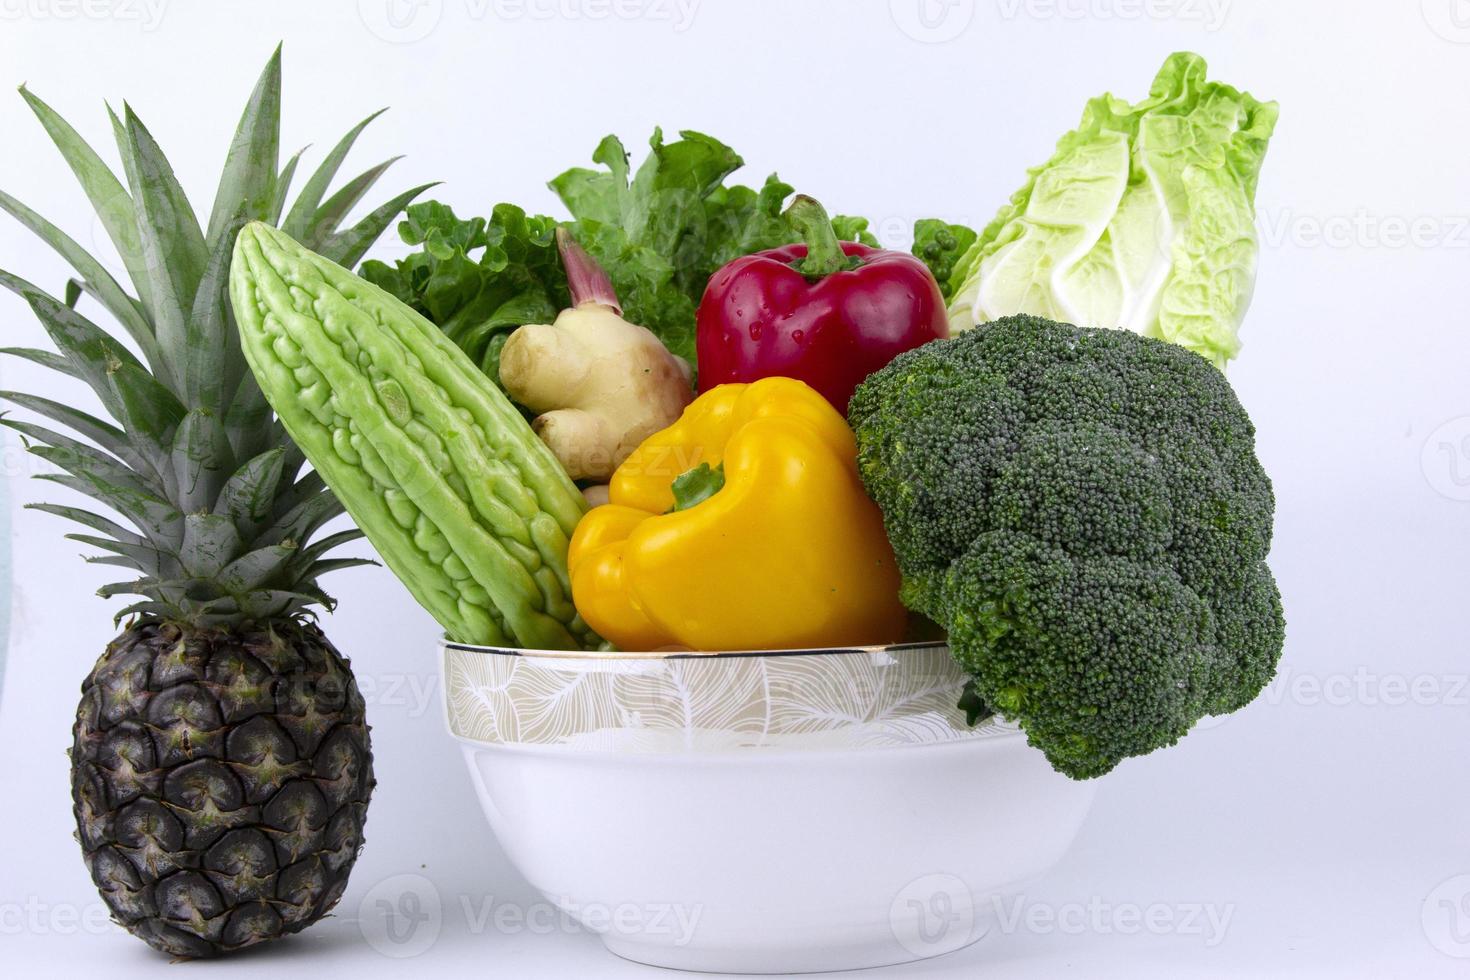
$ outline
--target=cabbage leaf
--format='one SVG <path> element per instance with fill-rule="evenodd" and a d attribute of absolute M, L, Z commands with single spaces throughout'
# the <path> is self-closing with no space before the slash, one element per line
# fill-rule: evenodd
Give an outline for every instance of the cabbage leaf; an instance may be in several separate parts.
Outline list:
<path fill-rule="evenodd" d="M 1088 102 L 1079 128 L 1062 137 L 1050 162 L 1031 170 L 1029 179 L 981 233 L 951 271 L 951 329 L 962 330 L 1009 314 L 1027 313 L 1084 326 L 1121 328 L 1185 346 L 1222 367 L 1239 351 L 1238 331 L 1253 292 L 1258 249 L 1254 202 L 1258 176 L 1278 115 L 1278 106 L 1206 78 L 1206 63 L 1197 55 L 1178 52 L 1167 59 L 1145 100 L 1134 105 L 1107 94 Z"/>

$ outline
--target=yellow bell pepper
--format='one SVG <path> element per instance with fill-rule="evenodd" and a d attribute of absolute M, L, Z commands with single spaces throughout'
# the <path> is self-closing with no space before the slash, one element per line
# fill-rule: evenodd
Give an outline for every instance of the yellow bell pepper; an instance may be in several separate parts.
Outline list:
<path fill-rule="evenodd" d="M 673 425 L 647 438 L 612 475 L 608 504 L 594 508 L 580 522 L 570 543 L 569 562 L 574 602 L 587 624 L 623 651 L 681 647 L 703 651 L 799 648 L 882 644 L 900 640 L 907 617 L 898 597 L 900 579 L 877 506 L 867 497 L 856 469 L 856 442 L 845 421 L 818 392 L 799 381 L 780 377 L 719 386 L 696 399 Z"/>

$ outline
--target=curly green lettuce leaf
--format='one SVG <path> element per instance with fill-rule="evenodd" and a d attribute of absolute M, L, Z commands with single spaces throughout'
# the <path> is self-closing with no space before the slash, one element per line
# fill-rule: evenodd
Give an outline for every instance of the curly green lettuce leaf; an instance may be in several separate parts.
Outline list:
<path fill-rule="evenodd" d="M 527 322 L 548 322 L 569 299 L 554 242 L 554 228 L 561 223 L 607 271 L 627 318 L 652 330 L 673 353 L 694 361 L 695 313 L 709 278 L 723 265 L 743 255 L 797 241 L 801 236 L 782 214 L 795 189 L 772 173 L 758 189 L 725 182 L 744 162 L 734 150 L 711 136 L 686 130 L 670 143 L 655 129 L 648 154 L 634 171 L 623 143 L 614 136 L 604 137 L 591 156 L 596 167 L 573 167 L 548 182 L 571 216 L 565 221 L 527 214 L 510 204 L 497 204 L 490 219 L 458 219 L 447 205 L 432 203 L 411 208 L 399 231 L 404 241 L 422 249 L 393 265 L 366 262 L 361 273 L 438 324 L 494 378 L 498 370 L 498 353 L 509 331 Z M 841 215 L 833 218 L 839 237 L 877 245 L 865 219 Z"/>
<path fill-rule="evenodd" d="M 433 321 L 491 377 L 498 381 L 498 355 L 510 330 L 529 322 L 550 322 L 570 300 L 554 239 L 556 221 L 544 216 L 529 216 L 515 205 L 497 204 L 489 220 L 481 218 L 459 219 L 450 207 L 436 201 L 409 206 L 398 230 L 404 243 L 422 248 L 391 266 L 375 260 L 363 263 L 359 273 Z"/>
<path fill-rule="evenodd" d="M 916 221 L 914 228 L 913 254 L 926 263 L 939 285 L 946 301 L 953 295 L 953 275 L 956 264 L 966 254 L 977 239 L 977 232 L 963 225 L 948 223 L 940 219 L 927 218 Z"/>
<path fill-rule="evenodd" d="M 665 142 L 661 128 L 655 130 L 649 142 L 650 152 L 633 172 L 626 149 L 614 135 L 603 138 L 592 157 L 603 169 L 571 168 L 548 183 L 573 216 L 568 228 L 608 272 L 628 319 L 652 329 L 672 352 L 693 361 L 695 312 L 709 278 L 724 264 L 745 254 L 790 243 L 801 237 L 781 213 L 795 188 L 771 174 L 759 190 L 724 181 L 745 163 L 733 149 L 711 136 L 690 130 L 681 131 L 677 141 Z M 866 220 L 840 216 L 833 222 L 856 238 L 866 229 Z"/>
<path fill-rule="evenodd" d="M 1191 53 L 1175 53 L 1165 62 L 1145 100 L 1134 105 L 1106 94 L 1088 103 L 1078 128 L 1062 137 L 1050 162 L 1032 170 L 1028 181 L 986 226 L 949 274 L 951 326 L 958 330 L 1012 314 L 1027 313 L 1086 326 L 1122 328 L 1187 347 L 1222 367 L 1240 350 L 1238 333 L 1253 291 L 1258 246 L 1254 224 L 1256 183 L 1279 112 L 1276 103 L 1262 102 L 1223 83 L 1207 81 L 1205 60 Z"/>

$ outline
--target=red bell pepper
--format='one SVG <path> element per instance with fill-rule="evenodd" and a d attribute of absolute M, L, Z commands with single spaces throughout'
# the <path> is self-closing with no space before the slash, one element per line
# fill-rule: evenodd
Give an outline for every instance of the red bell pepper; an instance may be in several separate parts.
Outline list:
<path fill-rule="evenodd" d="M 726 382 L 750 382 L 769 376 L 793 377 L 810 384 L 844 414 L 856 386 L 898 354 L 949 334 L 945 305 L 936 281 L 922 260 L 908 254 L 838 240 L 827 214 L 816 201 L 803 195 L 796 197 L 785 214 L 803 232 L 804 242 L 743 256 L 725 265 L 710 279 L 697 312 L 698 389 L 703 392 Z"/>

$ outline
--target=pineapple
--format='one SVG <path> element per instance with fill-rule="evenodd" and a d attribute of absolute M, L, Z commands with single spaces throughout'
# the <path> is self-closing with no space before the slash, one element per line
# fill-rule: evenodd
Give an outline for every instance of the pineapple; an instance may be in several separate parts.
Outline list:
<path fill-rule="evenodd" d="M 278 172 L 280 52 L 277 48 L 250 98 L 229 150 L 208 224 L 202 228 L 164 156 L 130 107 L 111 115 L 127 187 L 61 117 L 23 88 L 22 93 L 82 185 L 123 260 L 135 298 L 70 237 L 8 195 L 0 194 L 2 207 L 62 255 L 77 272 L 60 301 L 18 277 L 0 271 L 0 282 L 28 301 L 57 350 L 6 350 L 90 385 L 111 421 L 39 395 L 5 392 L 0 397 L 71 434 L 8 415 L 0 419 L 59 471 L 42 477 L 97 500 L 113 517 L 61 502 L 32 505 L 85 527 L 69 537 L 103 553 L 87 560 L 121 567 L 126 580 L 100 589 L 101 596 L 134 595 L 116 621 L 129 620 L 84 681 L 71 754 L 74 811 L 85 862 L 116 920 L 153 947 L 179 957 L 208 957 L 299 931 L 325 914 L 340 897 L 363 839 L 365 812 L 374 783 L 364 705 L 349 666 L 312 621 L 310 607 L 333 604 L 316 583 L 322 573 L 359 562 L 325 555 L 360 534 L 354 530 L 311 538 L 343 510 L 274 419 L 242 356 L 227 291 L 232 244 L 245 221 L 268 220 L 339 263 L 352 266 L 421 187 L 400 195 L 348 228 L 338 227 L 392 160 L 325 194 L 366 120 L 339 141 L 287 210 L 285 202 L 299 153 Z M 118 322 L 128 342 L 96 325 L 76 309 L 84 293 Z"/>

